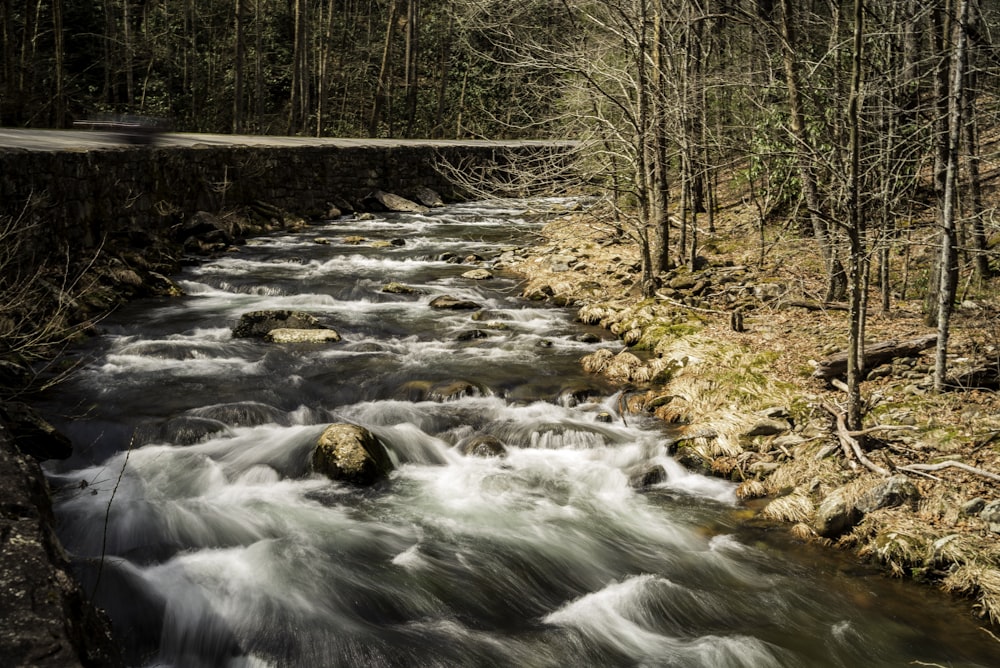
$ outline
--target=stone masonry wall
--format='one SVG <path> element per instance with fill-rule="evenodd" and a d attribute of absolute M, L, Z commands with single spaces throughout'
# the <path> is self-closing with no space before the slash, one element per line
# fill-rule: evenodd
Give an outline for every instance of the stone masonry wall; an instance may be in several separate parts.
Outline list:
<path fill-rule="evenodd" d="M 430 188 L 448 199 L 464 199 L 464 189 L 452 176 L 437 169 L 442 160 L 472 171 L 504 171 L 512 161 L 536 159 L 540 153 L 560 150 L 556 146 L 541 144 L 409 144 L 390 145 L 222 146 L 196 145 L 188 147 L 126 146 L 89 150 L 40 151 L 0 150 L 0 217 L 22 218 L 22 223 L 38 223 L 35 232 L 41 247 L 55 241 L 92 249 L 106 235 L 139 227 L 155 232 L 177 221 L 177 215 L 203 210 L 214 212 L 261 201 L 303 216 L 321 216 L 337 199 L 356 202 L 376 188 L 406 196 L 419 186 Z"/>

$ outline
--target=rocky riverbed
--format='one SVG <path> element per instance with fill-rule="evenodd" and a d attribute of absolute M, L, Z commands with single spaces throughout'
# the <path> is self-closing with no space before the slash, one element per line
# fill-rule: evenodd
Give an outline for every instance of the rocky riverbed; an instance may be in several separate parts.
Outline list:
<path fill-rule="evenodd" d="M 785 525 L 799 539 L 855 550 L 860 557 L 881 564 L 892 575 L 925 581 L 967 597 L 974 613 L 995 623 L 1000 615 L 1000 517 L 996 479 L 988 475 L 1000 471 L 1000 406 L 994 390 L 969 388 L 937 395 L 929 392 L 929 362 L 925 353 L 890 359 L 871 370 L 864 389 L 869 407 L 868 458 L 884 472 L 877 472 L 853 458 L 836 426 L 841 393 L 813 375 L 821 361 L 843 349 L 846 338 L 845 314 L 836 305 L 818 304 L 789 259 L 809 251 L 794 244 L 774 247 L 766 267 L 754 261 L 752 249 L 722 234 L 706 240 L 702 260 L 694 271 L 682 268 L 663 276 L 655 299 L 639 295 L 637 252 L 599 212 L 559 211 L 535 246 L 505 249 L 491 268 L 516 271 L 525 276 L 524 297 L 577 307 L 580 320 L 611 330 L 621 341 L 581 360 L 588 371 L 608 377 L 626 389 L 618 408 L 622 416 L 648 412 L 683 429 L 674 454 L 686 466 L 735 481 L 756 522 Z M 67 444 L 37 426 L 29 412 L 7 411 L 0 437 L 0 463 L 4 484 L 0 562 L 6 619 L 0 652 L 15 665 L 115 665 L 118 658 L 103 618 L 69 575 L 66 559 L 52 533 L 50 500 L 36 459 L 54 456 Z M 127 241 L 107 247 L 73 292 L 57 293 L 52 303 L 73 303 L 74 308 L 55 312 L 70 335 L 85 335 L 104 312 L 135 295 L 171 295 L 176 289 L 166 276 L 187 257 L 228 252 L 245 235 L 304 225 L 306 221 L 262 205 L 262 210 L 226 217 L 198 214 L 178 223 L 172 239 Z M 973 378 L 993 348 L 977 324 L 994 317 L 992 304 L 972 300 L 960 309 L 952 367 L 957 377 Z M 868 330 L 872 342 L 926 335 L 914 305 L 902 301 L 892 313 L 873 317 Z M 6 355 L 6 386 L 21 387 L 32 378 L 18 355 Z M 898 470 L 915 464 L 936 467 L 921 474 Z"/>

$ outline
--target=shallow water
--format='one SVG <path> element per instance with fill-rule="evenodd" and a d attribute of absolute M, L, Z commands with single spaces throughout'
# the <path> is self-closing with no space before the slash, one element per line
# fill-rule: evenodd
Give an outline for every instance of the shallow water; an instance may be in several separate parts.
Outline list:
<path fill-rule="evenodd" d="M 105 333 L 79 354 L 84 366 L 41 405 L 74 441 L 76 456 L 47 470 L 57 494 L 60 534 L 86 586 L 111 616 L 131 664 L 141 666 L 790 666 L 1000 665 L 1000 647 L 971 621 L 966 607 L 922 588 L 885 580 L 834 556 L 743 526 L 732 485 L 685 471 L 667 455 L 670 436 L 660 424 L 639 418 L 599 420 L 617 405 L 614 390 L 580 371 L 580 356 L 616 342 L 582 343 L 581 333 L 608 335 L 573 322 L 573 312 L 520 301 L 513 276 L 478 282 L 460 277 L 471 267 L 442 261 L 442 253 L 496 257 L 505 244 L 522 242 L 538 225 L 524 211 L 556 205 L 557 201 L 453 205 L 425 216 L 389 214 L 371 221 L 338 220 L 297 233 L 256 239 L 236 253 L 187 269 L 180 278 L 186 298 L 134 303 L 103 323 Z M 351 422 L 370 428 L 389 449 L 397 467 L 388 480 L 363 490 L 310 474 L 308 460 L 317 435 L 331 422 Z M 242 312 L 283 308 L 307 310 L 335 327 L 345 339 L 338 344 L 281 346 L 231 337 L 230 330 Z M 462 457 L 454 443 L 476 433 L 492 434 L 509 446 L 506 459 Z M 628 470 L 649 462 L 664 466 L 668 480 L 642 492 L 628 486 Z M 432 311 L 427 303 L 443 293 L 480 303 L 482 314 Z M 385 248 L 344 244 L 349 235 L 406 243 Z M 380 292 L 389 280 L 417 287 L 420 295 L 400 296 Z M 463 380 L 467 392 L 443 400 L 444 385 Z M 474 329 L 486 338 L 461 339 Z"/>

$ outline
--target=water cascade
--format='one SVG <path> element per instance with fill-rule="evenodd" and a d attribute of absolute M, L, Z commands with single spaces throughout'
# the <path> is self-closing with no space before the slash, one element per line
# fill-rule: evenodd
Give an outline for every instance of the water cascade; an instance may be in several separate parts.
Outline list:
<path fill-rule="evenodd" d="M 238 252 L 187 268 L 179 278 L 186 297 L 132 304 L 102 323 L 103 334 L 80 352 L 82 367 L 47 397 L 42 407 L 74 442 L 77 454 L 46 471 L 56 488 L 60 533 L 86 588 L 108 612 L 132 666 L 357 666 L 558 667 L 566 666 L 791 667 L 813 666 L 996 665 L 997 648 L 959 606 L 932 592 L 849 569 L 847 560 L 805 547 L 782 546 L 740 525 L 733 485 L 683 470 L 668 455 L 671 434 L 654 421 L 616 416 L 616 390 L 581 372 L 578 359 L 602 346 L 620 348 L 609 334 L 574 323 L 572 311 L 522 301 L 512 275 L 479 281 L 461 276 L 471 267 L 447 259 L 478 255 L 490 263 L 507 244 L 522 243 L 539 224 L 525 210 L 558 205 L 558 201 L 455 204 L 426 214 L 385 214 L 370 220 L 340 219 L 294 233 L 252 240 Z M 386 479 L 364 488 L 311 473 L 310 454 L 322 431 L 333 422 L 365 426 L 386 446 L 395 469 Z M 279 344 L 231 335 L 242 313 L 271 309 L 307 311 L 342 334 L 338 344 Z M 489 436 L 506 446 L 506 457 L 463 456 L 454 446 L 476 436 Z M 629 470 L 650 463 L 664 467 L 666 480 L 643 490 L 630 486 Z M 476 310 L 432 310 L 429 302 L 442 294 L 477 303 Z M 384 292 L 390 281 L 412 287 L 411 295 Z"/>

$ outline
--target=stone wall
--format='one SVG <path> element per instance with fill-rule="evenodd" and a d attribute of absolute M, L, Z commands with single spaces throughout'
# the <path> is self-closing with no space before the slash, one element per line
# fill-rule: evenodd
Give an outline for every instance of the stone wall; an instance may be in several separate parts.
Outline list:
<path fill-rule="evenodd" d="M 467 174 L 503 174 L 520 160 L 533 164 L 540 155 L 564 151 L 563 145 L 538 143 L 409 143 L 401 144 L 269 146 L 125 146 L 88 150 L 36 151 L 0 150 L 0 217 L 22 217 L 25 222 L 40 223 L 37 229 L 40 244 L 56 241 L 84 248 L 94 247 L 107 235 L 139 227 L 156 234 L 180 216 L 202 210 L 216 212 L 261 201 L 307 217 L 321 217 L 335 201 L 357 202 L 376 188 L 406 196 L 419 186 L 435 190 L 447 199 L 465 199 L 467 189 L 442 164 L 460 165 Z"/>

